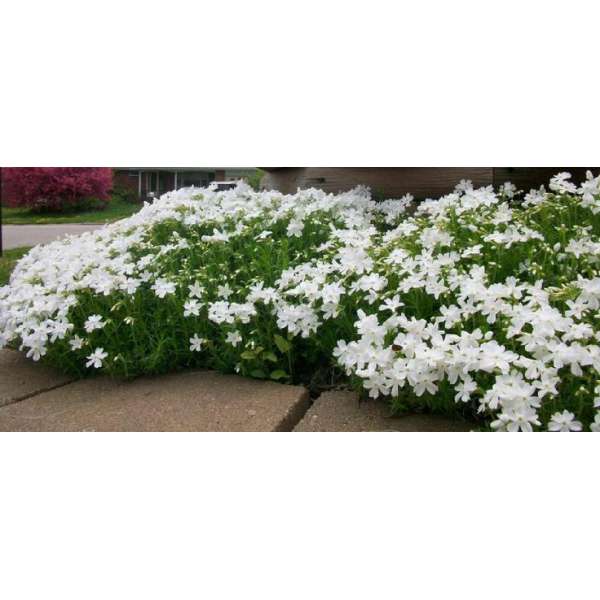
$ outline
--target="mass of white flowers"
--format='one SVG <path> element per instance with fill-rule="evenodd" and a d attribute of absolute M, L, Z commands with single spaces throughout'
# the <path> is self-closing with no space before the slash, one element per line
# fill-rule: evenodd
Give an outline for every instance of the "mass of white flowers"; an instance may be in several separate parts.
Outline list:
<path fill-rule="evenodd" d="M 131 217 L 98 230 L 33 248 L 16 266 L 8 285 L 0 288 L 0 346 L 15 345 L 31 357 L 75 373 L 98 371 L 127 376 L 200 366 L 282 381 L 305 381 L 322 369 L 375 397 L 389 398 L 396 409 L 413 407 L 470 413 L 496 431 L 597 431 L 600 427 L 600 178 L 588 173 L 586 181 L 578 187 L 562 172 L 544 188 L 523 195 L 510 185 L 477 189 L 463 180 L 450 195 L 417 203 L 412 197 L 375 202 L 365 187 L 335 195 L 310 188 L 288 196 L 274 191 L 256 192 L 243 183 L 230 190 L 188 188 L 168 193 Z"/>

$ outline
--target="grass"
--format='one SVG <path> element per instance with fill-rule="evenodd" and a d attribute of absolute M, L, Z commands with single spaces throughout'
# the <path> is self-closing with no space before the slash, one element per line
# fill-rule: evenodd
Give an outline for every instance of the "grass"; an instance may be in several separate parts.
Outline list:
<path fill-rule="evenodd" d="M 103 223 L 112 222 L 129 216 L 140 210 L 141 204 L 128 202 L 115 197 L 109 203 L 105 209 L 92 208 L 56 213 L 44 213 L 34 212 L 27 208 L 22 207 L 14 208 L 2 207 L 2 224 L 52 224 L 75 223 Z"/>
<path fill-rule="evenodd" d="M 12 249 L 5 250 L 0 257 L 0 285 L 4 285 L 7 284 L 11 273 L 17 261 L 30 250 L 30 247 L 21 247 Z"/>

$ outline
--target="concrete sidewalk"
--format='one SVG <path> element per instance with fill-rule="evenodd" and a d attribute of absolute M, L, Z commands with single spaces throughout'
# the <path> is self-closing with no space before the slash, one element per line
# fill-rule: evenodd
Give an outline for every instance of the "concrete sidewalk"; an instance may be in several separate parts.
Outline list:
<path fill-rule="evenodd" d="M 456 432 L 472 430 L 476 425 L 466 421 L 448 418 L 440 415 L 424 414 L 411 414 L 399 416 L 391 416 L 389 408 L 386 403 L 369 399 L 361 401 L 357 393 L 349 391 L 335 391 L 324 393 L 320 395 L 294 430 L 301 432 Z"/>
<path fill-rule="evenodd" d="M 33 246 L 50 242 L 70 234 L 77 234 L 101 228 L 104 224 L 50 224 L 48 225 L 2 225 L 3 248 L 8 249 L 26 246 Z"/>
<path fill-rule="evenodd" d="M 101 376 L 74 382 L 43 367 L 41 376 L 39 366 L 15 351 L 0 350 L 0 431 L 265 431 L 291 431 L 308 409 L 310 401 L 308 391 L 301 387 L 285 385 L 207 371 L 191 371 L 156 377 L 143 377 L 129 381 L 124 381 Z"/>
<path fill-rule="evenodd" d="M 355 392 L 326 392 L 312 402 L 305 388 L 207 371 L 191 371 L 125 381 L 102 376 L 76 381 L 28 359 L 24 355 L 13 350 L 0 350 L 0 431 L 204 431 L 208 432 L 249 431 L 351 431 L 468 431 L 474 426 L 465 422 L 432 415 L 412 415 L 391 418 L 386 404 L 374 401 L 360 402 Z"/>

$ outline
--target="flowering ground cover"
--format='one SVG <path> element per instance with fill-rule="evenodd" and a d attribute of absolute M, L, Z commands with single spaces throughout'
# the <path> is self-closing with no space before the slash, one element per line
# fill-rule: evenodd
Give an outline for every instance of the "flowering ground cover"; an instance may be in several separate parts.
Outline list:
<path fill-rule="evenodd" d="M 548 189 L 521 194 L 508 183 L 496 192 L 491 188 L 473 189 L 469 182 L 461 182 L 454 193 L 415 205 L 411 197 L 375 203 L 364 188 L 337 195 L 307 189 L 292 195 L 254 191 L 244 184 L 226 192 L 194 188 L 168 193 L 135 215 L 93 232 L 32 249 L 17 265 L 7 286 L 0 288 L 0 345 L 17 344 L 28 356 L 77 374 L 97 371 L 128 376 L 199 366 L 281 381 L 306 382 L 316 375 L 363 389 L 369 396 L 389 398 L 395 410 L 418 408 L 436 411 L 473 413 L 494 430 L 600 430 L 600 273 L 600 178 L 592 175 L 578 188 L 563 173 L 553 178 Z"/>

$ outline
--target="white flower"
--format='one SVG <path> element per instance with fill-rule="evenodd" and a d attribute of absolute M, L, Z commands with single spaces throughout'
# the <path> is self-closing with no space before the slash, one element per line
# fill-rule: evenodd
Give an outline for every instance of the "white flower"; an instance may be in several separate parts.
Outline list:
<path fill-rule="evenodd" d="M 188 317 L 193 315 L 198 317 L 200 309 L 200 306 L 197 300 L 194 299 L 184 302 L 184 317 Z"/>
<path fill-rule="evenodd" d="M 463 315 L 463 311 L 457 306 L 451 305 L 453 306 L 440 306 L 440 315 L 441 315 L 438 319 L 440 323 L 444 323 L 444 326 L 449 329 L 453 327 L 457 323 L 459 323 Z"/>
<path fill-rule="evenodd" d="M 468 192 L 473 191 L 473 185 L 471 181 L 463 179 L 455 186 L 455 190 L 458 192 Z"/>
<path fill-rule="evenodd" d="M 46 340 L 46 335 L 41 332 L 24 336 L 22 348 L 29 348 L 26 354 L 27 358 L 31 358 L 35 361 L 39 361 L 39 359 L 47 353 Z"/>
<path fill-rule="evenodd" d="M 551 180 L 549 186 L 551 190 L 556 192 L 563 193 L 574 193 L 577 191 L 577 187 L 571 182 L 568 180 L 571 178 L 571 174 L 567 172 L 561 172 L 554 176 Z"/>
<path fill-rule="evenodd" d="M 256 309 L 254 305 L 250 303 L 231 303 L 230 308 L 231 314 L 242 323 L 249 323 L 252 317 L 256 316 Z"/>
<path fill-rule="evenodd" d="M 203 235 L 201 238 L 202 241 L 207 242 L 213 242 L 217 243 L 222 242 L 228 242 L 230 238 L 229 234 L 220 231 L 215 228 L 212 235 Z"/>
<path fill-rule="evenodd" d="M 225 285 L 218 286 L 217 291 L 217 295 L 222 298 L 228 299 L 233 293 L 233 291 L 227 282 Z"/>
<path fill-rule="evenodd" d="M 594 408 L 600 408 L 600 384 L 597 384 L 594 389 L 594 398 L 593 402 Z"/>
<path fill-rule="evenodd" d="M 554 432 L 569 432 L 580 431 L 582 430 L 582 426 L 581 422 L 575 420 L 575 414 L 564 409 L 562 413 L 557 412 L 553 414 L 549 423 L 548 424 L 548 430 Z"/>
<path fill-rule="evenodd" d="M 378 343 L 382 342 L 387 332 L 385 328 L 378 323 L 377 315 L 366 315 L 362 309 L 358 309 L 357 315 L 359 318 L 355 325 L 358 332 L 364 339 Z"/>
<path fill-rule="evenodd" d="M 96 315 L 92 315 L 85 321 L 84 326 L 85 331 L 89 333 L 93 331 L 98 329 L 102 329 L 106 324 L 102 319 L 101 315 L 94 314 Z"/>
<path fill-rule="evenodd" d="M 304 223 L 301 221 L 291 221 L 287 228 L 287 235 L 294 237 L 301 237 L 304 227 Z"/>
<path fill-rule="evenodd" d="M 73 329 L 74 325 L 63 320 L 55 321 L 49 323 L 50 342 L 54 342 L 58 339 L 63 339 L 70 330 Z"/>
<path fill-rule="evenodd" d="M 201 298 L 203 295 L 205 290 L 204 287 L 197 282 L 195 282 L 195 283 L 189 286 L 189 292 L 191 297 Z"/>
<path fill-rule="evenodd" d="M 97 369 L 102 367 L 103 361 L 108 355 L 103 348 L 96 348 L 92 354 L 87 357 L 86 367 L 93 367 Z"/>
<path fill-rule="evenodd" d="M 227 323 L 234 323 L 234 316 L 232 312 L 230 304 L 226 301 L 217 301 L 209 305 L 208 312 L 208 316 L 209 320 L 214 322 L 218 324 Z"/>
<path fill-rule="evenodd" d="M 242 337 L 240 333 L 236 330 L 237 331 L 229 332 L 226 337 L 226 342 L 230 344 L 235 347 L 236 346 L 242 341 Z"/>
<path fill-rule="evenodd" d="M 544 186 L 541 186 L 539 190 L 532 189 L 529 193 L 525 195 L 523 202 L 523 206 L 535 206 L 543 203 L 546 198 L 546 192 Z"/>
<path fill-rule="evenodd" d="M 157 297 L 162 298 L 169 294 L 173 294 L 176 289 L 176 284 L 163 278 L 158 278 L 155 282 L 151 287 L 154 291 Z"/>
<path fill-rule="evenodd" d="M 600 412 L 597 412 L 595 416 L 594 422 L 590 425 L 590 430 L 593 432 L 600 432 Z"/>
<path fill-rule="evenodd" d="M 189 339 L 190 345 L 190 351 L 196 352 L 200 352 L 202 350 L 202 346 L 207 342 L 204 338 L 201 338 L 196 334 L 195 333 L 193 337 Z"/>
<path fill-rule="evenodd" d="M 477 385 L 475 381 L 470 378 L 466 378 L 455 386 L 456 393 L 455 398 L 456 401 L 468 402 L 471 398 L 471 394 L 477 389 Z"/>
<path fill-rule="evenodd" d="M 516 192 L 517 192 L 517 187 L 513 184 L 510 182 L 506 182 L 500 186 L 500 193 L 508 198 L 512 198 L 514 197 Z"/>
<path fill-rule="evenodd" d="M 491 427 L 499 431 L 516 432 L 520 431 L 529 432 L 533 431 L 532 425 L 540 426 L 540 422 L 534 409 L 527 406 L 510 409 L 501 413 L 496 420 L 491 423 Z"/>
<path fill-rule="evenodd" d="M 465 249 L 462 253 L 462 255 L 464 258 L 481 254 L 482 245 L 480 244 L 476 244 Z"/>
<path fill-rule="evenodd" d="M 84 343 L 84 340 L 77 335 L 76 335 L 71 339 L 69 340 L 69 344 L 72 350 L 74 351 L 82 348 Z"/>
<path fill-rule="evenodd" d="M 141 280 L 133 278 L 128 278 L 120 287 L 120 289 L 124 290 L 127 294 L 132 295 L 136 292 L 141 283 Z"/>

